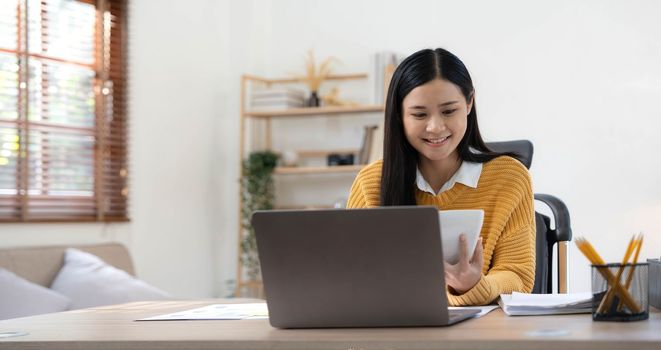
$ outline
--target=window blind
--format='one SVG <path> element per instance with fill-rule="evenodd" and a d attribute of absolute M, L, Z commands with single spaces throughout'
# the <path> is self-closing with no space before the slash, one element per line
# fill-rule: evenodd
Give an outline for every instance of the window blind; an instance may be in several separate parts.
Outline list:
<path fill-rule="evenodd" d="M 127 117 L 126 112 L 126 0 L 2 0 L 0 7 L 0 222 L 66 221 L 124 221 L 128 219 Z"/>

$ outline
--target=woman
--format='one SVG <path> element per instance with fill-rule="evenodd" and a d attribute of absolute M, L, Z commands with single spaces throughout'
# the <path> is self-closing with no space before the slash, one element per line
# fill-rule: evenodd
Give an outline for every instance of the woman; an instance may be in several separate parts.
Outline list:
<path fill-rule="evenodd" d="M 426 49 L 417 52 L 405 59 L 395 71 L 389 87 L 385 113 L 384 158 L 364 168 L 357 176 L 352 187 L 347 208 L 360 208 L 380 206 L 431 205 L 443 210 L 464 209 L 484 209 L 484 221 L 479 240 L 474 252 L 467 252 L 465 236 L 460 237 L 461 259 L 456 265 L 445 263 L 445 278 L 448 289 L 448 299 L 451 305 L 482 305 L 492 303 L 501 293 L 530 292 L 534 284 L 535 268 L 535 229 L 533 199 L 530 177 L 525 167 L 510 154 L 495 153 L 488 149 L 479 133 L 472 80 L 464 64 L 453 54 L 443 49 Z"/>

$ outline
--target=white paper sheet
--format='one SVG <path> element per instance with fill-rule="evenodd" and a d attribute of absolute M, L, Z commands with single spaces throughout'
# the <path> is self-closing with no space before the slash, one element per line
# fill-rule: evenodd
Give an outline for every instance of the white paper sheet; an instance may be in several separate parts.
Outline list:
<path fill-rule="evenodd" d="M 583 293 L 553 294 L 528 294 L 516 292 L 512 294 L 501 294 L 499 301 L 500 306 L 507 315 L 539 315 L 560 314 L 587 313 L 591 312 L 592 302 L 592 293 Z"/>
<path fill-rule="evenodd" d="M 450 307 L 447 309 L 452 310 L 480 310 L 479 314 L 474 315 L 473 318 L 477 318 L 481 317 L 498 308 L 499 308 L 499 305 L 487 305 L 485 306 L 479 306 L 457 307 Z"/>
<path fill-rule="evenodd" d="M 156 321 L 179 320 L 232 320 L 255 319 L 268 319 L 268 311 L 266 303 L 248 303 L 244 304 L 214 304 L 194 309 L 139 319 L 136 321 Z M 477 318 L 485 315 L 499 307 L 498 305 L 488 305 L 486 306 L 456 307 L 449 307 L 450 310 L 459 310 L 463 309 L 480 310 L 480 312 L 472 317 Z"/>
<path fill-rule="evenodd" d="M 244 303 L 242 304 L 214 304 L 194 309 L 181 311 L 179 312 L 144 318 L 136 321 L 155 321 L 178 320 L 233 320 L 256 319 L 268 319 L 268 309 L 266 303 Z"/>
<path fill-rule="evenodd" d="M 560 307 L 570 305 L 574 305 L 592 301 L 592 295 L 590 292 L 576 293 L 550 294 L 532 294 L 515 292 L 511 294 L 511 298 L 507 304 L 509 306 L 526 306 L 549 307 Z"/>

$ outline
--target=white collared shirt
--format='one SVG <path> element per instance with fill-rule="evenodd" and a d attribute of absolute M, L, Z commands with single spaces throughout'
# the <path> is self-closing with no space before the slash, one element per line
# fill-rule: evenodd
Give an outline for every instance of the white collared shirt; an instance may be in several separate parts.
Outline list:
<path fill-rule="evenodd" d="M 435 196 L 452 188 L 457 182 L 473 188 L 477 188 L 477 185 L 482 172 L 483 164 L 474 162 L 462 161 L 462 164 L 452 177 L 448 181 L 444 183 L 440 190 L 436 193 L 422 175 L 419 168 L 416 169 L 416 185 L 421 191 L 429 193 Z"/>

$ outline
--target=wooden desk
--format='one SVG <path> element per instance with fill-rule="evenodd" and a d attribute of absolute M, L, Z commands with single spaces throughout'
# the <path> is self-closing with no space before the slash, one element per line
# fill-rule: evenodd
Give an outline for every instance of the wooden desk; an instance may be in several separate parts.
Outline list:
<path fill-rule="evenodd" d="M 292 349 L 328 349 L 339 350 L 356 349 L 533 349 L 537 350 L 550 349 L 661 349 L 661 312 L 653 310 L 650 320 L 630 323 L 593 322 L 588 314 L 553 316 L 507 317 L 499 309 L 479 319 L 472 319 L 450 327 L 419 328 L 281 330 L 270 327 L 267 320 L 213 321 L 162 321 L 134 322 L 135 319 L 189 309 L 219 302 L 218 300 L 202 301 L 154 302 L 131 303 L 115 306 L 82 310 L 10 320 L 0 321 L 0 332 L 15 331 L 27 331 L 30 335 L 0 340 L 0 349 Z"/>

